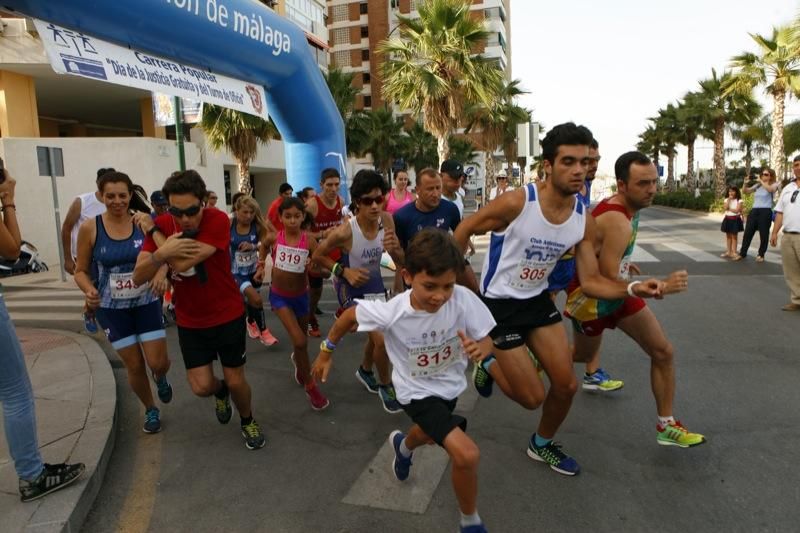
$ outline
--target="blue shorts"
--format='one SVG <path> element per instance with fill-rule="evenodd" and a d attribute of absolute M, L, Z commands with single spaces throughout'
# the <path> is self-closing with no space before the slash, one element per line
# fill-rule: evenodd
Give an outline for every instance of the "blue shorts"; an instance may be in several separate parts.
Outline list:
<path fill-rule="evenodd" d="M 375 287 L 373 291 L 363 287 L 357 288 L 351 287 L 347 282 L 338 277 L 333 279 L 333 283 L 334 289 L 337 295 L 338 303 L 342 309 L 346 309 L 357 304 L 357 299 L 364 299 L 369 294 L 374 296 L 383 295 L 383 301 L 388 301 L 388 294 L 382 283 L 379 287 Z"/>
<path fill-rule="evenodd" d="M 576 271 L 576 264 L 575 257 L 573 256 L 566 259 L 560 259 L 548 278 L 548 286 L 547 290 L 550 292 L 558 292 L 566 289 L 569 283 L 575 275 Z"/>
<path fill-rule="evenodd" d="M 95 317 L 115 350 L 123 349 L 141 342 L 146 342 L 166 338 L 160 301 L 156 300 L 146 305 L 124 309 L 98 308 Z"/>
<path fill-rule="evenodd" d="M 261 283 L 254 280 L 255 273 L 251 274 L 242 275 L 238 274 L 233 274 L 233 276 L 237 286 L 243 295 L 246 289 L 251 286 L 257 289 L 261 287 Z"/>
<path fill-rule="evenodd" d="M 309 316 L 309 296 L 307 291 L 298 296 L 285 296 L 278 294 L 272 290 L 270 290 L 269 297 L 270 305 L 273 310 L 277 310 L 288 306 L 294 313 L 296 317 L 301 319 Z"/>

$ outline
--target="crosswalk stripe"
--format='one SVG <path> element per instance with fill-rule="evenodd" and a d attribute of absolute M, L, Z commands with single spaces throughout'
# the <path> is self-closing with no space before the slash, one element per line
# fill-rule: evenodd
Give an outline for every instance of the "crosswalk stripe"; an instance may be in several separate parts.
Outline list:
<path fill-rule="evenodd" d="M 660 260 L 656 257 L 645 250 L 639 246 L 636 246 L 632 255 L 632 261 L 635 263 L 642 263 L 659 262 Z"/>
<path fill-rule="evenodd" d="M 19 309 L 34 309 L 49 310 L 57 308 L 60 309 L 82 309 L 84 299 L 79 300 L 63 301 L 64 300 L 54 301 L 55 300 L 47 301 L 41 300 L 37 301 L 21 300 L 7 300 L 7 306 L 10 310 Z"/>
<path fill-rule="evenodd" d="M 38 322 L 69 321 L 82 321 L 79 310 L 78 308 L 77 312 L 44 312 L 39 311 L 29 312 L 16 312 L 12 310 L 8 310 L 12 321 L 34 321 Z"/>
<path fill-rule="evenodd" d="M 686 256 L 696 262 L 725 262 L 726 260 L 710 253 L 681 241 L 662 241 L 662 245 Z"/>

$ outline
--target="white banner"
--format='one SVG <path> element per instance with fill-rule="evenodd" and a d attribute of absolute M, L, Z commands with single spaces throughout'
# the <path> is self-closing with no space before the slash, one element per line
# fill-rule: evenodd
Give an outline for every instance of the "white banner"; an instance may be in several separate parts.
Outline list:
<path fill-rule="evenodd" d="M 113 44 L 54 24 L 34 19 L 37 31 L 43 42 L 52 67 L 57 73 L 70 74 L 121 85 L 193 99 L 259 116 L 266 120 L 268 116 L 263 87 L 179 63 L 175 61 Z"/>

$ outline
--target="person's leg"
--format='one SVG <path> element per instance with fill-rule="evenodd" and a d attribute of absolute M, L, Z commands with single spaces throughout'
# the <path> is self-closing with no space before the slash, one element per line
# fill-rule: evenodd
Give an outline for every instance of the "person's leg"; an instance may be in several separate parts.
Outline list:
<path fill-rule="evenodd" d="M 369 332 L 366 346 L 364 359 L 361 366 L 366 370 L 368 368 L 362 365 L 367 361 L 367 348 L 372 347 L 370 359 L 377 371 L 379 384 L 383 385 L 387 385 L 391 384 L 391 379 L 390 364 L 384 341 L 383 335 L 379 332 Z"/>
<path fill-rule="evenodd" d="M 224 391 L 227 397 L 227 388 L 224 382 L 216 377 L 213 372 L 213 367 L 211 363 L 201 366 L 187 369 L 187 380 L 193 393 L 199 397 L 208 397 Z"/>
<path fill-rule="evenodd" d="M 784 233 L 781 239 L 781 248 L 782 262 L 785 280 L 790 290 L 791 300 L 791 304 L 800 305 L 800 235 L 788 234 Z"/>
<path fill-rule="evenodd" d="M 586 361 L 585 372 L 582 381 L 582 389 L 587 390 L 609 392 L 621 389 L 624 385 L 624 381 L 612 379 L 600 366 L 600 350 L 602 342 L 602 329 L 599 335 L 590 336 L 585 334 L 577 328 L 573 321 L 573 340 L 574 344 L 572 350 L 573 361 L 578 362 Z"/>
<path fill-rule="evenodd" d="M 319 325 L 315 312 L 321 299 L 323 288 L 323 278 L 309 275 L 309 303 L 308 326 L 308 331 L 311 336 L 318 337 L 320 336 Z"/>
<path fill-rule="evenodd" d="M 247 313 L 247 320 L 254 322 L 257 326 L 260 332 L 265 329 L 265 321 L 263 313 L 263 300 L 257 289 L 250 284 L 243 292 L 246 301 Z"/>
<path fill-rule="evenodd" d="M 745 228 L 742 240 L 742 243 L 739 254 L 742 257 L 746 257 L 753 237 L 756 231 L 758 224 L 758 216 L 757 209 L 753 209 L 748 216 L 745 224 Z"/>
<path fill-rule="evenodd" d="M 536 409 L 544 401 L 545 395 L 544 385 L 538 375 L 537 369 L 528 353 L 527 348 L 523 345 L 507 349 L 500 349 L 495 345 L 493 351 L 495 362 L 488 367 L 488 372 L 506 396 L 528 410 Z"/>
<path fill-rule="evenodd" d="M 277 315 L 289 337 L 293 347 L 293 359 L 297 370 L 297 374 L 304 384 L 310 382 L 310 366 L 308 356 L 308 342 L 306 333 L 306 329 L 308 321 L 307 317 L 303 317 L 302 325 L 291 307 L 286 306 L 274 310 L 275 314 Z"/>
<path fill-rule="evenodd" d="M 230 392 L 231 398 L 241 418 L 250 418 L 252 414 L 251 408 L 252 394 L 250 386 L 245 377 L 244 369 L 244 365 L 233 368 L 224 366 L 222 366 L 225 383 Z"/>
<path fill-rule="evenodd" d="M 758 210 L 759 211 L 757 223 L 760 241 L 759 243 L 758 256 L 763 258 L 765 255 L 768 247 L 770 232 L 772 221 L 772 210 L 767 208 L 763 208 Z"/>
<path fill-rule="evenodd" d="M 568 413 L 577 387 L 565 329 L 561 322 L 534 329 L 529 336 L 528 345 L 533 353 L 535 353 L 550 382 L 550 388 L 543 403 L 542 416 L 536 434 L 546 439 L 552 439 Z"/>
<path fill-rule="evenodd" d="M 155 407 L 144 358 L 139 344 L 136 343 L 123 348 L 117 348 L 117 352 L 126 369 L 128 382 L 131 388 L 145 407 L 147 409 Z"/>
<path fill-rule="evenodd" d="M 443 446 L 452 460 L 452 469 L 451 476 L 454 490 L 462 515 L 471 516 L 476 514 L 477 508 L 478 479 L 477 472 L 480 454 L 478 447 L 461 428 L 457 427 L 449 433 L 443 442 Z"/>

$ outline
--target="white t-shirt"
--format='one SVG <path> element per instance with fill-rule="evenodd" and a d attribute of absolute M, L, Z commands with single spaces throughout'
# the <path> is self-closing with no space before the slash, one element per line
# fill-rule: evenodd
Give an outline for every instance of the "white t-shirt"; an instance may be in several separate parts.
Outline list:
<path fill-rule="evenodd" d="M 791 196 L 800 189 L 797 184 L 797 181 L 792 181 L 782 191 L 775 207 L 776 212 L 783 213 L 783 221 L 782 223 L 784 231 L 791 231 L 796 232 L 800 231 L 800 192 L 795 198 L 794 204 L 791 201 Z"/>
<path fill-rule="evenodd" d="M 504 193 L 509 192 L 514 190 L 513 186 L 509 185 L 501 192 L 499 187 L 497 186 L 493 187 L 490 192 L 488 199 L 489 200 L 494 200 L 500 195 Z"/>
<path fill-rule="evenodd" d="M 467 356 L 463 352 L 457 331 L 462 330 L 472 339 L 479 340 L 486 336 L 496 324 L 488 309 L 474 293 L 464 287 L 456 286 L 452 296 L 435 314 L 413 309 L 410 300 L 411 291 L 406 291 L 387 302 L 359 300 L 355 312 L 359 331 L 383 331 L 388 356 L 393 365 L 392 379 L 398 401 L 402 404 L 407 404 L 412 400 L 435 396 L 449 401 L 459 396 L 467 386 L 465 372 L 468 362 Z"/>
<path fill-rule="evenodd" d="M 77 196 L 81 203 L 81 209 L 78 221 L 72 228 L 71 237 L 71 253 L 73 258 L 77 258 L 77 239 L 80 226 L 87 220 L 95 218 L 98 215 L 105 213 L 106 207 L 104 203 L 98 200 L 95 192 L 90 192 Z"/>
<path fill-rule="evenodd" d="M 459 211 L 459 215 L 463 220 L 464 214 L 464 205 L 462 197 L 457 191 L 454 199 L 449 199 L 443 192 L 442 198 L 451 202 L 455 204 Z"/>

